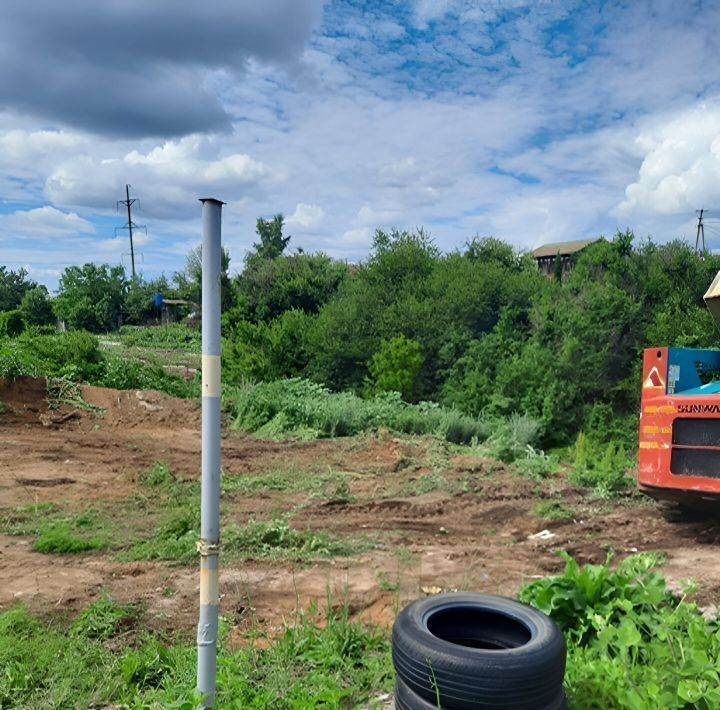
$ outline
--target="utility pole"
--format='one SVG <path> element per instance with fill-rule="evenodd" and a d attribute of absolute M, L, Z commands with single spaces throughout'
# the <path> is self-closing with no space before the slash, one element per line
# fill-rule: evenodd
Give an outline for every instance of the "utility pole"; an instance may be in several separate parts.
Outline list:
<path fill-rule="evenodd" d="M 127 222 L 123 227 L 117 228 L 115 231 L 127 229 L 129 231 L 132 277 L 134 280 L 136 276 L 134 247 L 133 240 L 133 229 L 143 229 L 147 234 L 147 228 L 143 225 L 138 225 L 133 222 L 131 208 L 133 204 L 137 201 L 136 198 L 130 198 L 129 193 L 130 184 L 126 184 L 126 200 L 121 200 L 117 202 L 117 207 L 119 211 L 120 204 L 126 206 L 127 212 Z"/>
<path fill-rule="evenodd" d="M 695 251 L 697 253 L 699 249 L 699 245 L 702 244 L 702 254 L 705 254 L 706 250 L 704 231 L 704 227 L 703 218 L 705 210 L 703 207 L 699 210 L 695 210 L 698 215 L 698 221 L 696 235 Z"/>
<path fill-rule="evenodd" d="M 202 337 L 201 464 L 201 538 L 198 544 L 200 556 L 200 603 L 197 636 L 197 686 L 203 697 L 201 707 L 214 707 L 216 686 L 219 589 L 219 575 L 218 568 L 220 541 L 221 445 L 221 289 L 220 285 L 221 267 L 221 212 L 224 202 L 206 197 L 202 201 Z"/>

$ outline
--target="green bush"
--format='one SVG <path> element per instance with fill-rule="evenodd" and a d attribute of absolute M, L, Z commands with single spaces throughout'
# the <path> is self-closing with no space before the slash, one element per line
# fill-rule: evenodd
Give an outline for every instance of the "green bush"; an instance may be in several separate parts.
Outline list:
<path fill-rule="evenodd" d="M 495 424 L 495 430 L 488 443 L 493 454 L 502 461 L 510 463 L 522 457 L 533 456 L 537 453 L 533 447 L 539 439 L 541 431 L 541 422 L 526 414 L 513 413 L 505 419 L 497 420 Z"/>
<path fill-rule="evenodd" d="M 200 382 L 199 377 L 187 382 L 180 376 L 169 374 L 161 366 L 149 365 L 109 355 L 104 362 L 96 377 L 92 379 L 91 384 L 117 389 L 150 389 L 164 392 L 173 396 L 186 398 L 200 396 Z"/>
<path fill-rule="evenodd" d="M 613 571 L 609 564 L 580 566 L 565 553 L 566 567 L 563 575 L 533 582 L 521 592 L 520 599 L 549 615 L 560 625 L 568 643 L 568 659 L 565 683 L 572 705 L 583 710 L 666 708 L 670 710 L 692 708 L 709 710 L 720 706 L 720 626 L 716 620 L 706 621 L 697 606 L 671 595 L 662 576 L 654 569 L 660 560 L 657 555 L 648 554 L 627 558 Z"/>
<path fill-rule="evenodd" d="M 20 310 L 0 312 L 0 337 L 13 337 L 22 333 L 25 328 L 25 321 L 24 321 Z"/>
<path fill-rule="evenodd" d="M 44 286 L 38 286 L 27 291 L 23 297 L 20 306 L 19 311 L 26 324 L 33 326 L 43 326 L 55 324 L 55 316 L 53 310 L 53 306 L 47 290 Z"/>
<path fill-rule="evenodd" d="M 622 447 L 611 443 L 603 445 L 592 441 L 586 437 L 584 433 L 580 432 L 571 453 L 573 466 L 570 476 L 570 480 L 579 485 L 592 488 L 602 497 L 610 497 L 632 485 L 632 479 L 626 475 L 631 466 L 631 462 Z"/>
<path fill-rule="evenodd" d="M 0 347 L 0 373 L 19 375 L 24 374 L 57 377 L 66 376 L 76 380 L 92 380 L 102 370 L 102 359 L 97 338 L 83 330 L 51 335 L 37 335 L 32 332 L 27 332 Z"/>
<path fill-rule="evenodd" d="M 312 317 L 299 310 L 289 310 L 268 324 L 262 321 L 255 323 L 243 320 L 235 322 L 231 328 L 226 329 L 226 336 L 223 343 L 223 379 L 230 384 L 239 384 L 247 380 L 256 381 L 269 381 L 301 375 L 308 361 L 306 346 L 307 333 Z"/>
<path fill-rule="evenodd" d="M 389 340 L 381 340 L 380 349 L 373 356 L 368 365 L 370 376 L 366 389 L 371 394 L 377 394 L 387 392 L 398 392 L 404 400 L 411 401 L 416 380 L 422 366 L 423 361 L 421 346 L 418 342 L 406 338 L 401 335 Z"/>

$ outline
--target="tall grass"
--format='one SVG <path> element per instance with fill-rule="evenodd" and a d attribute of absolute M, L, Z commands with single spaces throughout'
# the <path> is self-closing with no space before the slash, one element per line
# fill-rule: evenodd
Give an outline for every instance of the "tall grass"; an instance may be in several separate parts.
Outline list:
<path fill-rule="evenodd" d="M 225 405 L 233 420 L 233 428 L 267 438 L 296 438 L 307 439 L 348 436 L 386 427 L 399 433 L 422 435 L 434 435 L 454 443 L 463 444 L 486 439 L 489 433 L 488 427 L 483 421 L 428 402 L 413 405 L 403 402 L 398 393 L 388 393 L 369 399 L 363 399 L 349 392 L 333 393 L 323 386 L 306 380 L 295 378 L 268 383 L 246 384 L 225 392 Z"/>

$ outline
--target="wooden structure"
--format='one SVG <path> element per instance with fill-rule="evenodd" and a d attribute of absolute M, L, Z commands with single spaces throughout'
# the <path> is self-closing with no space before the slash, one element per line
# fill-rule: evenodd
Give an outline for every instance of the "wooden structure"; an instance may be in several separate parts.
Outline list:
<path fill-rule="evenodd" d="M 556 273 L 556 261 L 560 259 L 562 276 L 571 270 L 577 255 L 588 246 L 598 241 L 598 239 L 587 239 L 543 245 L 535 249 L 532 253 L 540 268 L 547 277 L 553 277 Z"/>

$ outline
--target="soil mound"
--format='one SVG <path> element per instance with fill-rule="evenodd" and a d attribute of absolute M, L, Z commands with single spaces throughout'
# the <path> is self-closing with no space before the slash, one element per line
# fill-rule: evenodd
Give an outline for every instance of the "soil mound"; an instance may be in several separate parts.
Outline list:
<path fill-rule="evenodd" d="M 46 380 L 43 378 L 23 377 L 15 378 L 0 378 L 0 415 L 9 420 L 18 421 L 37 421 L 39 415 L 48 409 Z"/>
<path fill-rule="evenodd" d="M 96 419 L 98 414 L 103 419 L 103 426 L 129 428 L 158 426 L 164 428 L 180 427 L 185 428 L 200 427 L 200 410 L 197 402 L 175 398 L 160 392 L 149 390 L 116 390 L 84 385 L 81 389 L 82 399 L 91 409 L 78 402 L 65 402 L 55 411 L 50 412 L 47 391 L 47 382 L 45 378 L 20 377 L 16 378 L 0 378 L 0 410 L 4 410 L 0 423 L 28 423 L 58 426 L 84 419 Z"/>
<path fill-rule="evenodd" d="M 90 405 L 104 409 L 103 426 L 130 428 L 141 426 L 146 427 L 155 423 L 164 427 L 200 427 L 200 410 L 197 402 L 175 398 L 161 392 L 150 390 L 118 390 L 87 386 L 83 386 L 82 391 L 83 400 Z"/>

